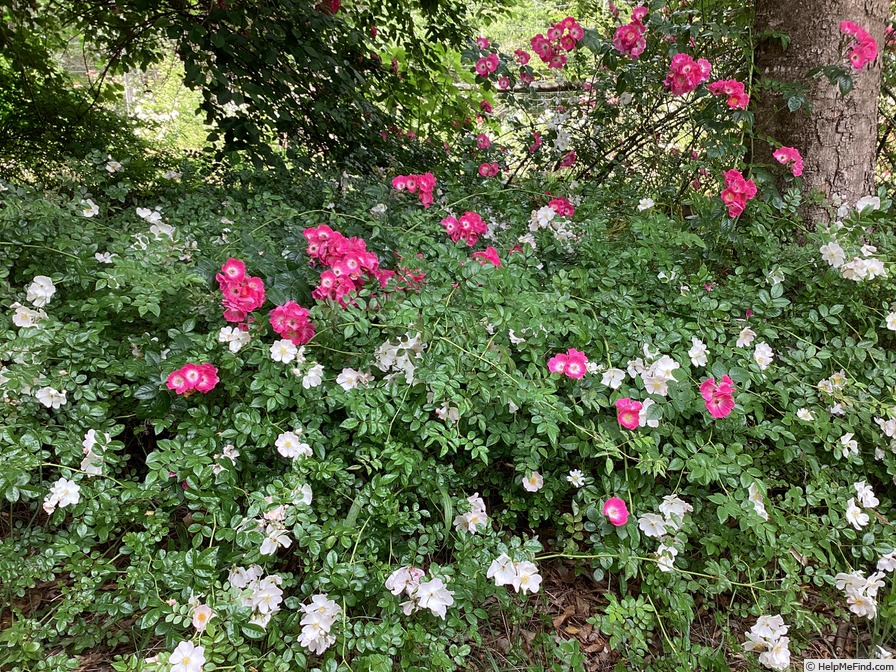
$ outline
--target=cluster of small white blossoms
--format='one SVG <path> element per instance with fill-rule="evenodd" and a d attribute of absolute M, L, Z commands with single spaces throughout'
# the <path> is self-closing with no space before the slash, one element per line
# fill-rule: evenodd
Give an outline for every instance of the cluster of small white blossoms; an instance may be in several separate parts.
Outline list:
<path fill-rule="evenodd" d="M 224 467 L 222 464 L 217 463 L 218 459 L 224 458 L 229 459 L 234 467 L 237 459 L 240 455 L 240 451 L 231 444 L 226 444 L 223 449 L 223 454 L 214 454 L 213 459 L 217 462 L 212 468 L 213 474 L 218 475 L 223 471 Z"/>
<path fill-rule="evenodd" d="M 218 336 L 218 342 L 227 344 L 229 349 L 232 353 L 236 353 L 251 341 L 251 335 L 248 329 L 242 329 L 238 327 L 225 326 L 220 329 Z M 272 358 L 273 356 L 273 345 L 272 347 Z"/>
<path fill-rule="evenodd" d="M 255 529 L 262 531 L 265 536 L 259 550 L 260 555 L 274 555 L 280 547 L 287 548 L 291 546 L 292 542 L 285 527 L 286 516 L 292 506 L 302 505 L 309 506 L 313 500 L 313 492 L 310 484 L 305 484 L 292 491 L 291 495 L 292 499 L 291 503 L 280 504 L 265 512 L 261 519 L 251 519 L 255 525 Z M 265 503 L 273 506 L 273 498 L 269 496 L 263 498 Z"/>
<path fill-rule="evenodd" d="M 311 597 L 311 603 L 300 607 L 304 615 L 299 623 L 303 626 L 299 639 L 299 644 L 319 656 L 337 640 L 330 632 L 334 623 L 341 614 L 341 609 L 335 601 L 329 599 L 327 594 L 318 594 Z"/>
<path fill-rule="evenodd" d="M 76 482 L 68 480 L 64 478 L 60 478 L 51 488 L 42 505 L 45 512 L 49 515 L 53 513 L 57 507 L 75 506 L 80 500 L 80 487 Z"/>
<path fill-rule="evenodd" d="M 536 565 L 530 561 L 514 562 L 506 553 L 502 553 L 492 562 L 487 571 L 487 578 L 494 579 L 496 586 L 512 585 L 517 593 L 538 593 L 543 578 L 539 573 Z"/>
<path fill-rule="evenodd" d="M 653 394 L 666 397 L 668 393 L 668 383 L 674 380 L 674 371 L 680 368 L 680 364 L 668 355 L 652 352 L 646 343 L 643 347 L 644 357 L 648 360 L 654 360 L 648 366 L 643 358 L 638 358 L 629 361 L 627 365 L 627 372 L 633 378 L 640 376 L 648 394 Z"/>
<path fill-rule="evenodd" d="M 568 242 L 575 239 L 575 233 L 572 228 L 568 226 L 569 222 L 557 215 L 556 211 L 551 207 L 547 205 L 539 209 L 531 211 L 530 221 L 528 227 L 529 231 L 534 232 L 543 229 L 549 230 L 556 239 L 561 242 Z"/>
<path fill-rule="evenodd" d="M 404 566 L 393 572 L 386 580 L 385 587 L 394 595 L 406 594 L 410 598 L 401 604 L 404 615 L 409 615 L 421 609 L 427 609 L 444 620 L 446 616 L 447 608 L 454 603 L 453 592 L 448 590 L 443 581 L 439 577 L 434 577 L 428 582 L 421 581 L 425 575 L 424 570 L 408 566 Z"/>
<path fill-rule="evenodd" d="M 874 509 L 879 503 L 871 487 L 863 481 L 854 483 L 857 497 L 850 497 L 847 503 L 845 516 L 847 520 L 856 530 L 860 530 L 868 525 L 870 521 L 869 515 L 863 511 L 863 508 L 868 509 Z"/>
<path fill-rule="evenodd" d="M 863 572 L 839 573 L 835 576 L 835 586 L 846 593 L 848 609 L 857 615 L 873 620 L 877 614 L 877 596 L 880 589 L 884 587 L 884 580 L 887 574 L 896 570 L 896 548 L 880 558 L 876 566 L 877 571 L 866 578 Z"/>
<path fill-rule="evenodd" d="M 842 391 L 846 385 L 847 381 L 845 371 L 841 370 L 832 374 L 829 378 L 820 380 L 817 385 L 818 389 L 830 397 L 834 397 L 836 392 Z M 857 445 L 851 445 L 850 440 L 854 434 L 849 434 L 841 438 L 841 442 L 844 446 L 848 446 L 850 450 L 843 449 L 842 453 L 844 458 L 847 458 L 850 453 L 854 454 L 858 454 L 858 450 Z M 837 402 L 827 409 L 833 415 L 845 415 L 842 404 L 843 403 Z M 856 444 L 853 440 L 852 444 Z"/>
<path fill-rule="evenodd" d="M 788 629 L 780 615 L 772 616 L 765 615 L 759 617 L 751 630 L 745 633 L 746 639 L 743 645 L 744 650 L 758 652 L 760 664 L 773 669 L 784 670 L 789 668 L 790 664 L 789 638 L 785 636 Z"/>
<path fill-rule="evenodd" d="M 250 622 L 265 629 L 273 615 L 279 611 L 283 598 L 283 592 L 280 586 L 283 580 L 277 575 L 271 575 L 264 577 L 262 568 L 258 565 L 253 565 L 248 568 L 236 567 L 230 570 L 228 580 L 232 588 L 239 590 L 239 600 L 242 605 L 251 609 L 253 613 Z"/>
<path fill-rule="evenodd" d="M 142 208 L 139 207 L 135 209 L 138 216 L 151 225 L 149 230 L 153 235 L 156 240 L 160 240 L 163 236 L 167 236 L 171 240 L 175 231 L 174 227 L 164 222 L 162 214 L 156 209 Z"/>
<path fill-rule="evenodd" d="M 694 367 L 705 367 L 708 362 L 708 346 L 696 337 L 692 337 L 692 346 L 688 351 L 688 355 Z"/>
<path fill-rule="evenodd" d="M 443 421 L 451 425 L 452 425 L 458 421 L 460 417 L 460 409 L 449 400 L 444 400 L 434 411 L 437 416 Z M 433 404 L 435 397 L 433 391 L 430 389 L 427 394 L 427 403 Z"/>
<path fill-rule="evenodd" d="M 399 375 L 403 374 L 407 384 L 412 385 L 414 381 L 414 377 L 416 366 L 414 361 L 422 358 L 427 345 L 423 341 L 420 333 L 413 335 L 407 333 L 404 339 L 397 342 L 386 341 L 375 350 L 375 364 L 382 372 L 390 374 L 384 379 L 390 384 L 396 380 Z"/>
<path fill-rule="evenodd" d="M 857 282 L 865 280 L 872 280 L 877 277 L 886 277 L 886 268 L 880 259 L 873 257 L 878 251 L 873 245 L 862 245 L 859 255 L 854 255 L 850 261 L 846 261 L 847 255 L 846 251 L 836 237 L 836 233 L 846 228 L 842 221 L 837 220 L 827 231 L 833 240 L 820 247 L 819 251 L 824 261 L 834 268 L 839 270 L 844 278 Z M 880 208 L 880 199 L 876 197 L 864 197 L 856 203 L 856 209 L 859 213 L 865 210 L 876 210 Z M 845 204 L 840 206 L 838 213 L 838 217 L 845 217 L 849 212 L 849 207 Z"/>
<path fill-rule="evenodd" d="M 656 555 L 660 570 L 666 572 L 673 571 L 675 558 L 680 551 L 673 545 L 676 539 L 666 537 L 668 529 L 676 533 L 683 523 L 686 514 L 693 511 L 693 506 L 675 494 L 671 494 L 664 497 L 659 509 L 662 515 L 654 513 L 643 514 L 638 520 L 638 526 L 645 536 L 659 539 L 660 543 Z"/>
<path fill-rule="evenodd" d="M 874 421 L 881 429 L 884 435 L 890 439 L 890 443 L 889 447 L 892 452 L 896 452 L 896 419 L 891 418 L 886 420 L 875 416 Z M 877 446 L 875 449 L 875 458 L 879 460 L 883 460 L 885 456 L 884 450 Z"/>
<path fill-rule="evenodd" d="M 350 391 L 362 385 L 367 385 L 375 380 L 372 374 L 358 371 L 352 368 L 344 368 L 336 379 L 336 383 L 342 387 L 346 391 Z"/>
<path fill-rule="evenodd" d="M 26 298 L 37 310 L 29 308 L 18 302 L 13 303 L 11 307 L 14 309 L 12 320 L 14 325 L 21 328 L 34 327 L 47 318 L 47 313 L 41 309 L 48 304 L 56 292 L 56 288 L 51 278 L 47 276 L 40 275 L 35 277 L 26 291 Z"/>
<path fill-rule="evenodd" d="M 305 390 L 322 385 L 324 367 L 315 361 L 308 363 L 305 356 L 305 346 L 296 346 L 290 339 L 281 339 L 274 342 L 270 347 L 270 356 L 273 361 L 285 364 L 296 364 L 291 370 L 293 376 L 302 378 L 302 385 Z M 240 332 L 237 328 L 223 327 L 219 336 L 219 341 L 228 341 L 231 352 L 236 352 L 251 339 L 248 332 Z M 307 370 L 303 372 L 302 365 L 308 364 Z M 232 330 L 224 335 L 227 329 Z"/>
<path fill-rule="evenodd" d="M 774 359 L 774 351 L 766 342 L 760 342 L 755 345 L 752 357 L 758 366 L 760 370 L 765 370 L 770 366 Z M 753 329 L 749 327 L 744 327 L 739 334 L 735 344 L 739 348 L 749 348 L 757 336 Z"/>
<path fill-rule="evenodd" d="M 80 465 L 80 470 L 89 476 L 100 475 L 102 472 L 102 467 L 104 463 L 104 454 L 111 439 L 110 434 L 104 432 L 102 435 L 103 441 L 101 444 L 98 440 L 99 436 L 95 429 L 89 429 L 82 442 L 84 457 Z"/>
<path fill-rule="evenodd" d="M 475 493 L 467 498 L 470 509 L 467 513 L 457 515 L 454 520 L 454 526 L 457 531 L 473 534 L 477 533 L 480 527 L 485 528 L 488 524 L 484 501 L 479 493 Z"/>

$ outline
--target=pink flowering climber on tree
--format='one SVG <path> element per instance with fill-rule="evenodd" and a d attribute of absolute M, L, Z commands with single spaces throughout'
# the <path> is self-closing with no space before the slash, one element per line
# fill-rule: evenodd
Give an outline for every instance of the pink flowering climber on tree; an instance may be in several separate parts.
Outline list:
<path fill-rule="evenodd" d="M 713 418 L 722 418 L 726 417 L 733 411 L 735 404 L 733 397 L 735 390 L 733 382 L 728 375 L 724 375 L 717 384 L 714 378 L 709 378 L 702 383 L 700 387 L 700 391 L 705 403 L 707 409 Z"/>
<path fill-rule="evenodd" d="M 630 23 L 617 28 L 615 32 L 613 42 L 614 48 L 622 54 L 633 60 L 637 60 L 646 48 L 646 27 L 642 22 L 643 18 L 647 16 L 648 11 L 647 7 L 640 6 L 634 9 L 632 13 L 632 19 Z"/>
<path fill-rule="evenodd" d="M 679 53 L 672 58 L 666 78 L 663 83 L 664 88 L 669 89 L 672 95 L 683 95 L 692 91 L 698 86 L 709 79 L 711 72 L 711 65 L 706 59 L 701 58 L 696 61 L 686 53 Z"/>
<path fill-rule="evenodd" d="M 782 146 L 773 153 L 774 158 L 780 163 L 786 166 L 790 164 L 793 176 L 797 177 L 802 175 L 804 166 L 802 158 L 797 148 Z"/>
<path fill-rule="evenodd" d="M 842 21 L 839 26 L 841 32 L 845 35 L 854 37 L 855 41 L 852 45 L 849 55 L 849 59 L 853 68 L 860 70 L 867 64 L 872 62 L 877 58 L 878 50 L 877 44 L 873 37 L 864 29 L 854 22 L 848 21 Z"/>
<path fill-rule="evenodd" d="M 734 80 L 717 80 L 707 86 L 707 90 L 714 96 L 726 96 L 727 105 L 732 109 L 746 109 L 749 103 L 749 97 L 746 93 L 744 83 Z"/>
<path fill-rule="evenodd" d="M 625 501 L 617 497 L 611 497 L 603 504 L 602 512 L 609 520 L 613 525 L 618 527 L 626 524 L 629 517 L 629 513 Z"/>
<path fill-rule="evenodd" d="M 642 408 L 642 404 L 629 398 L 618 399 L 615 403 L 617 410 L 617 420 L 620 425 L 628 429 L 633 430 L 639 426 L 640 412 Z"/>
<path fill-rule="evenodd" d="M 724 173 L 726 189 L 722 191 L 721 197 L 728 209 L 729 216 L 733 218 L 737 217 L 744 211 L 747 201 L 755 197 L 757 193 L 757 189 L 753 180 L 746 180 L 740 171 L 732 169 Z"/>

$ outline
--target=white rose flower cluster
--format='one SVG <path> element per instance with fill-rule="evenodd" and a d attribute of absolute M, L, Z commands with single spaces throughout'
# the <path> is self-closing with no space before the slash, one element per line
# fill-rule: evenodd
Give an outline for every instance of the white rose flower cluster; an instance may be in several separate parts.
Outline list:
<path fill-rule="evenodd" d="M 544 229 L 549 230 L 556 239 L 561 242 L 567 242 L 575 238 L 575 234 L 568 221 L 557 215 L 556 211 L 549 206 L 543 206 L 541 209 L 531 211 L 530 221 L 528 227 L 529 231 L 534 232 Z"/>
<path fill-rule="evenodd" d="M 12 321 L 14 325 L 21 328 L 34 327 L 47 318 L 47 313 L 41 309 L 48 304 L 56 292 L 56 288 L 51 278 L 43 275 L 37 275 L 26 290 L 26 298 L 37 310 L 31 309 L 17 302 L 13 303 L 11 307 L 14 309 Z"/>
<path fill-rule="evenodd" d="M 429 582 L 422 582 L 425 572 L 421 569 L 405 566 L 393 572 L 386 580 L 385 587 L 394 595 L 406 594 L 410 598 L 401 604 L 404 614 L 409 615 L 421 609 L 428 609 L 435 615 L 445 620 L 448 607 L 454 603 L 453 592 L 448 590 L 443 581 L 437 577 L 433 577 Z"/>
<path fill-rule="evenodd" d="M 660 570 L 666 572 L 673 571 L 675 558 L 679 552 L 673 544 L 677 541 L 666 537 L 668 529 L 676 533 L 682 526 L 686 514 L 693 511 L 693 506 L 673 493 L 664 497 L 659 509 L 662 515 L 651 513 L 644 514 L 638 520 L 639 528 L 645 536 L 659 539 L 660 543 L 656 555 Z"/>
<path fill-rule="evenodd" d="M 863 481 L 854 483 L 856 497 L 849 498 L 847 502 L 845 516 L 847 520 L 856 530 L 860 530 L 869 524 L 870 520 L 869 514 L 865 513 L 862 509 L 874 509 L 879 503 L 871 487 Z"/>
<path fill-rule="evenodd" d="M 877 616 L 877 597 L 879 590 L 885 586 L 883 579 L 886 575 L 887 571 L 877 571 L 866 578 L 861 570 L 848 573 L 838 573 L 835 577 L 835 584 L 838 589 L 844 591 L 850 611 L 861 617 L 871 620 Z M 883 561 L 886 556 L 881 559 Z"/>
<path fill-rule="evenodd" d="M 51 488 L 43 503 L 43 509 L 49 515 L 53 513 L 57 507 L 75 506 L 80 500 L 80 486 L 73 481 L 68 480 L 64 478 L 60 478 Z"/>
<path fill-rule="evenodd" d="M 304 614 L 300 622 L 303 628 L 299 638 L 299 644 L 319 656 L 337 640 L 330 632 L 332 627 L 342 612 L 340 608 L 336 602 L 328 598 L 327 594 L 318 594 L 311 597 L 312 603 L 299 607 Z"/>
<path fill-rule="evenodd" d="M 877 250 L 873 245 L 863 245 L 860 250 L 860 255 L 853 256 L 850 261 L 846 261 L 846 251 L 836 239 L 820 247 L 821 258 L 832 267 L 839 270 L 843 278 L 858 282 L 887 276 L 886 269 L 882 261 L 872 255 L 876 254 Z"/>
<path fill-rule="evenodd" d="M 337 376 L 336 383 L 342 387 L 346 391 L 352 390 L 363 384 L 365 386 L 375 379 L 371 374 L 361 372 L 351 368 L 344 368 L 341 373 Z"/>
<path fill-rule="evenodd" d="M 457 531 L 475 534 L 479 531 L 479 528 L 485 528 L 488 524 L 484 501 L 479 493 L 475 493 L 466 499 L 471 510 L 466 513 L 457 515 L 454 520 L 454 526 Z"/>
<path fill-rule="evenodd" d="M 501 553 L 491 564 L 487 572 L 487 578 L 494 579 L 496 586 L 512 585 L 517 593 L 538 593 L 543 578 L 538 572 L 537 566 L 529 561 L 514 562 L 506 553 Z"/>
<path fill-rule="evenodd" d="M 752 504 L 757 515 L 767 522 L 769 520 L 769 516 L 766 510 L 764 499 L 757 483 L 753 481 L 748 488 L 748 499 Z"/>
<path fill-rule="evenodd" d="M 759 653 L 759 663 L 771 669 L 785 670 L 789 668 L 790 664 L 789 638 L 785 636 L 788 629 L 780 615 L 772 616 L 764 615 L 759 617 L 753 627 L 746 634 L 746 640 L 743 645 L 744 651 L 753 651 Z"/>
<path fill-rule="evenodd" d="M 647 360 L 655 360 L 647 366 L 644 359 L 639 358 L 628 361 L 627 372 L 633 378 L 640 376 L 648 394 L 653 394 L 666 397 L 668 393 L 668 383 L 674 379 L 674 371 L 680 368 L 680 364 L 669 356 L 651 351 L 646 343 L 643 348 L 644 355 Z"/>
<path fill-rule="evenodd" d="M 258 565 L 253 565 L 248 568 L 236 567 L 230 570 L 228 579 L 232 588 L 239 591 L 239 600 L 242 605 L 251 609 L 253 613 L 250 622 L 265 629 L 272 616 L 279 611 L 283 598 L 283 592 L 280 586 L 283 580 L 277 575 L 271 575 L 264 577 L 262 568 Z"/>
<path fill-rule="evenodd" d="M 240 451 L 231 444 L 226 444 L 223 449 L 223 454 L 214 454 L 213 457 L 216 463 L 212 469 L 214 475 L 220 474 L 225 467 L 217 462 L 217 461 L 222 458 L 230 459 L 232 465 L 236 466 L 236 460 L 240 455 Z"/>
<path fill-rule="evenodd" d="M 229 349 L 232 353 L 236 353 L 244 346 L 249 343 L 251 339 L 251 333 L 247 330 L 243 330 L 238 327 L 225 326 L 220 329 L 217 340 L 221 343 L 227 343 Z"/>
<path fill-rule="evenodd" d="M 90 476 L 99 475 L 102 473 L 102 467 L 104 463 L 104 454 L 111 439 L 110 433 L 102 433 L 103 440 L 101 445 L 99 440 L 100 436 L 94 429 L 89 429 L 82 442 L 84 457 L 80 466 L 80 470 Z"/>
<path fill-rule="evenodd" d="M 409 385 L 414 383 L 414 375 L 416 367 L 413 361 L 421 359 L 427 346 L 423 341 L 420 332 L 412 336 L 408 333 L 405 338 L 395 343 L 388 341 L 379 346 L 375 352 L 375 363 L 378 368 L 385 373 L 390 373 L 386 377 L 386 381 L 391 384 L 402 374 Z"/>

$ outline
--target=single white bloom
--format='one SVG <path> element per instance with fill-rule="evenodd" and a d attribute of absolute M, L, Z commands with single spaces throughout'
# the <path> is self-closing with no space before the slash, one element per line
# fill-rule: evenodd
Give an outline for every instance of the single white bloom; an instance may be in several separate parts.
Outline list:
<path fill-rule="evenodd" d="M 312 456 L 312 450 L 309 444 L 302 442 L 297 433 L 290 431 L 280 433 L 275 443 L 278 453 L 287 458 L 294 459 L 303 456 Z"/>
<path fill-rule="evenodd" d="M 748 491 L 749 501 L 753 504 L 755 512 L 764 520 L 769 520 L 768 514 L 765 508 L 765 504 L 757 483 L 755 481 L 749 485 Z"/>
<path fill-rule="evenodd" d="M 894 653 L 880 646 L 877 646 L 876 659 L 894 659 Z"/>
<path fill-rule="evenodd" d="M 648 410 L 653 406 L 657 404 L 651 399 L 647 398 L 643 401 L 641 410 L 639 412 L 639 426 L 643 427 L 647 426 L 653 428 L 659 427 L 659 419 L 648 419 Z"/>
<path fill-rule="evenodd" d="M 506 553 L 502 553 L 492 562 L 487 571 L 487 578 L 491 579 L 494 578 L 496 586 L 509 585 L 513 583 L 517 576 L 515 563 L 511 559 Z"/>
<path fill-rule="evenodd" d="M 582 470 L 575 469 L 570 471 L 567 477 L 567 481 L 572 485 L 577 488 L 582 488 L 585 484 L 585 478 Z"/>
<path fill-rule="evenodd" d="M 660 503 L 659 508 L 665 519 L 667 524 L 676 519 L 682 522 L 686 514 L 693 511 L 693 506 L 684 500 L 680 499 L 677 494 L 672 494 L 664 497 L 662 502 Z M 677 524 L 674 529 L 679 529 Z"/>
<path fill-rule="evenodd" d="M 119 161 L 112 160 L 110 156 L 105 165 L 105 169 L 111 174 L 117 172 L 122 169 L 122 165 Z"/>
<path fill-rule="evenodd" d="M 784 623 L 782 615 L 763 615 L 758 618 L 757 621 L 751 629 L 751 632 L 768 640 L 777 640 L 786 634 L 789 628 Z"/>
<path fill-rule="evenodd" d="M 649 209 L 653 207 L 656 203 L 650 198 L 642 198 L 639 202 L 637 209 L 640 211 L 644 211 Z"/>
<path fill-rule="evenodd" d="M 160 224 L 162 221 L 162 214 L 156 210 L 145 208 L 138 208 L 136 210 L 137 215 L 152 225 Z"/>
<path fill-rule="evenodd" d="M 866 526 L 867 526 L 870 520 L 868 514 L 864 513 L 855 503 L 854 498 L 850 498 L 847 502 L 847 507 L 845 516 L 847 520 L 856 530 L 860 530 Z"/>
<path fill-rule="evenodd" d="M 82 199 L 80 203 L 82 216 L 89 218 L 93 217 L 99 213 L 99 207 L 90 199 Z"/>
<path fill-rule="evenodd" d="M 771 643 L 771 647 L 768 651 L 764 652 L 759 655 L 759 662 L 764 665 L 772 669 L 785 670 L 790 667 L 790 652 L 788 647 L 789 641 L 789 637 L 783 637 Z"/>
<path fill-rule="evenodd" d="M 200 604 L 193 609 L 192 618 L 192 624 L 197 631 L 198 632 L 204 632 L 208 623 L 215 615 L 214 611 L 206 604 Z"/>
<path fill-rule="evenodd" d="M 59 391 L 50 387 L 44 387 L 36 391 L 35 396 L 40 403 L 49 408 L 57 409 L 67 402 L 66 394 L 67 394 L 65 390 Z"/>
<path fill-rule="evenodd" d="M 526 233 L 528 234 L 523 235 L 518 238 L 518 242 L 521 244 L 529 245 L 533 250 L 537 249 L 537 245 L 536 241 L 534 237 L 531 233 Z"/>
<path fill-rule="evenodd" d="M 43 508 L 49 516 L 57 507 L 75 506 L 80 500 L 80 489 L 79 484 L 61 477 L 51 488 L 43 504 Z"/>
<path fill-rule="evenodd" d="M 668 382 L 669 378 L 661 375 L 649 375 L 645 373 L 642 378 L 646 390 L 648 394 L 652 394 L 660 396 L 667 396 L 668 392 Z"/>
<path fill-rule="evenodd" d="M 204 654 L 204 647 L 200 646 L 195 646 L 191 641 L 182 641 L 175 649 L 169 658 L 170 672 L 202 672 L 203 666 L 206 661 Z"/>
<path fill-rule="evenodd" d="M 674 560 L 678 553 L 678 550 L 674 547 L 663 544 L 660 544 L 656 553 L 660 570 L 666 572 L 674 571 Z"/>
<path fill-rule="evenodd" d="M 513 329 L 509 329 L 508 335 L 510 342 L 515 345 L 518 345 L 525 342 L 524 338 L 516 336 Z"/>
<path fill-rule="evenodd" d="M 516 575 L 512 582 L 512 584 L 517 592 L 525 593 L 529 592 L 534 593 L 538 592 L 542 579 L 537 567 L 533 562 L 526 561 L 515 564 L 515 571 Z"/>
<path fill-rule="evenodd" d="M 109 264 L 113 263 L 113 258 L 118 255 L 107 252 L 102 253 L 97 251 L 94 255 L 95 259 L 100 263 Z"/>
<path fill-rule="evenodd" d="M 648 513 L 641 516 L 638 520 L 639 527 L 646 537 L 660 538 L 666 533 L 667 521 L 660 515 L 652 513 Z"/>
<path fill-rule="evenodd" d="M 394 595 L 398 595 L 403 592 L 407 592 L 409 595 L 413 593 L 424 574 L 423 570 L 411 567 L 402 567 L 390 574 L 385 583 L 385 587 Z"/>
<path fill-rule="evenodd" d="M 537 472 L 532 472 L 529 476 L 523 479 L 523 488 L 529 492 L 535 492 L 539 490 L 543 487 L 544 481 L 542 475 Z"/>
<path fill-rule="evenodd" d="M 44 306 L 49 302 L 57 290 L 51 278 L 47 276 L 39 275 L 34 278 L 31 284 L 27 289 L 26 299 L 32 303 L 35 307 L 40 308 Z"/>
<path fill-rule="evenodd" d="M 172 225 L 160 222 L 150 226 L 150 231 L 156 240 L 160 240 L 162 236 L 167 236 L 170 240 L 173 236 L 175 229 Z"/>
<path fill-rule="evenodd" d="M 773 286 L 779 284 L 783 282 L 785 278 L 784 274 L 782 270 L 778 268 L 776 268 L 769 273 L 767 277 L 767 282 Z"/>
<path fill-rule="evenodd" d="M 877 614 L 877 605 L 875 600 L 865 595 L 857 594 L 847 595 L 847 603 L 850 610 L 857 615 L 865 617 L 870 620 L 875 618 Z"/>
<path fill-rule="evenodd" d="M 896 331 L 896 312 L 892 312 L 887 315 L 886 320 L 886 328 L 889 330 Z"/>
<path fill-rule="evenodd" d="M 37 326 L 43 320 L 47 318 L 47 314 L 42 310 L 33 310 L 18 303 L 13 303 L 14 313 L 12 319 L 14 325 L 21 328 Z"/>
<path fill-rule="evenodd" d="M 824 261 L 834 268 L 841 268 L 845 262 L 845 250 L 835 241 L 834 241 L 822 246 L 819 250 Z"/>
<path fill-rule="evenodd" d="M 706 344 L 696 337 L 692 337 L 692 346 L 687 353 L 691 360 L 693 366 L 706 366 L 708 350 Z"/>
<path fill-rule="evenodd" d="M 756 336 L 756 333 L 749 327 L 745 327 L 740 333 L 736 342 L 736 347 L 749 347 L 752 343 Z"/>
<path fill-rule="evenodd" d="M 602 376 L 602 384 L 613 389 L 618 389 L 624 380 L 626 372 L 617 368 L 610 368 L 605 371 Z"/>
<path fill-rule="evenodd" d="M 673 379 L 674 371 L 680 368 L 680 364 L 672 358 L 667 355 L 663 355 L 652 364 L 649 371 L 651 375 L 664 378 L 668 381 Z M 644 347 L 645 356 L 649 357 L 646 344 Z"/>
<path fill-rule="evenodd" d="M 313 500 L 313 492 L 311 486 L 308 484 L 304 484 L 297 490 L 293 491 L 293 496 L 297 504 L 300 502 L 306 505 L 310 505 Z"/>
<path fill-rule="evenodd" d="M 871 211 L 879 210 L 881 206 L 880 198 L 876 196 L 865 196 L 856 201 L 856 211 L 862 212 L 866 210 Z"/>
<path fill-rule="evenodd" d="M 413 596 L 416 600 L 420 608 L 427 608 L 435 615 L 445 620 L 447 607 L 454 603 L 453 592 L 448 590 L 440 578 L 433 578 L 431 581 L 419 584 L 415 590 Z"/>
<path fill-rule="evenodd" d="M 308 389 L 322 385 L 322 377 L 324 370 L 324 366 L 314 363 L 302 379 L 302 384 L 303 388 Z"/>
<path fill-rule="evenodd" d="M 765 370 L 772 362 L 774 358 L 774 354 L 770 346 L 763 342 L 761 342 L 755 346 L 753 357 L 760 369 L 761 370 Z"/>
<path fill-rule="evenodd" d="M 380 203 L 378 203 L 370 209 L 370 213 L 375 216 L 380 216 L 384 214 L 387 210 L 387 205 Z"/>
<path fill-rule="evenodd" d="M 444 401 L 440 407 L 435 410 L 436 415 L 442 420 L 452 424 L 456 423 L 459 419 L 460 415 L 459 410 L 456 406 L 452 406 L 449 401 Z"/>
<path fill-rule="evenodd" d="M 857 441 L 853 437 L 853 433 L 847 433 L 840 437 L 839 441 L 841 445 L 840 451 L 843 458 L 848 459 L 850 455 L 858 455 L 859 451 Z"/>
<path fill-rule="evenodd" d="M 279 547 L 288 548 L 293 543 L 285 529 L 269 526 L 267 530 L 267 535 L 262 543 L 259 552 L 262 555 L 274 555 Z"/>
<path fill-rule="evenodd" d="M 796 414 L 797 418 L 801 420 L 806 422 L 810 422 L 814 420 L 814 416 L 808 409 L 804 408 L 799 408 Z"/>
<path fill-rule="evenodd" d="M 879 500 L 876 497 L 871 487 L 863 481 L 854 483 L 854 487 L 857 493 L 857 498 L 861 506 L 865 508 L 874 508 L 879 504 Z"/>
<path fill-rule="evenodd" d="M 336 381 L 345 391 L 349 391 L 358 387 L 361 381 L 361 373 L 358 371 L 351 368 L 344 368 L 340 374 L 337 377 Z"/>
<path fill-rule="evenodd" d="M 271 359 L 276 362 L 287 364 L 291 362 L 295 359 L 297 352 L 297 346 L 287 339 L 280 339 L 271 345 L 270 350 Z"/>
<path fill-rule="evenodd" d="M 896 570 L 896 548 L 890 552 L 884 555 L 878 560 L 877 569 L 882 572 L 890 572 Z"/>

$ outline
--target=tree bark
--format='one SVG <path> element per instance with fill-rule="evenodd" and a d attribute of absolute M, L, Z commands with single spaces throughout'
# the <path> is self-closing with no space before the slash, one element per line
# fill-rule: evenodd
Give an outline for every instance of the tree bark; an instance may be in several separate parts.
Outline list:
<path fill-rule="evenodd" d="M 840 21 L 849 20 L 863 27 L 877 41 L 879 52 L 883 49 L 884 26 L 890 0 L 757 0 L 755 25 L 758 42 L 754 57 L 760 85 L 754 108 L 756 138 L 752 159 L 756 163 L 775 163 L 771 153 L 780 146 L 797 147 L 804 159 L 803 183 L 809 193 L 814 190 L 829 198 L 835 194 L 853 205 L 859 197 L 874 194 L 874 170 L 877 138 L 878 106 L 882 56 L 859 71 L 849 64 L 848 53 L 852 39 L 842 35 L 839 28 Z M 837 64 L 847 66 L 855 87 L 846 97 L 841 96 L 839 89 L 823 75 L 811 80 L 805 76 L 813 67 Z M 768 87 L 773 82 L 807 85 L 811 113 L 805 109 L 790 112 L 786 97 Z M 812 225 L 825 211 L 810 205 L 804 212 Z M 784 33 L 790 38 L 787 49 L 771 33 Z"/>

